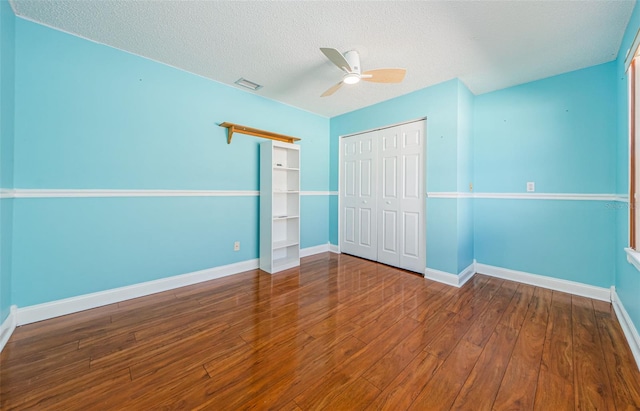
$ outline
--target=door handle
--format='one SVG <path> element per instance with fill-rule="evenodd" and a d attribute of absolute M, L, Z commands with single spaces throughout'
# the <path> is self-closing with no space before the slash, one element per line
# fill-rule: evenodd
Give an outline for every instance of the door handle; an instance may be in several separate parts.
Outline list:
<path fill-rule="evenodd" d="M 362 201 L 363 204 L 367 204 L 367 201 L 365 200 Z"/>
<path fill-rule="evenodd" d="M 391 204 L 391 201 L 386 201 L 386 204 L 389 205 Z"/>

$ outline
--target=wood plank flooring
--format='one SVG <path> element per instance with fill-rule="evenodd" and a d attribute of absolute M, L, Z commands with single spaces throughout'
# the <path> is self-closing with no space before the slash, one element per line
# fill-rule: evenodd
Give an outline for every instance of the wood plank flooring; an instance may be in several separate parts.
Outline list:
<path fill-rule="evenodd" d="M 346 255 L 324 254 L 304 258 L 301 267 L 271 276 L 258 270 L 19 327 L 0 356 L 0 409 L 121 410 L 176 409 L 385 410 L 640 410 L 640 375 L 610 304 L 477 274 L 460 289 L 439 284 L 407 272 Z"/>

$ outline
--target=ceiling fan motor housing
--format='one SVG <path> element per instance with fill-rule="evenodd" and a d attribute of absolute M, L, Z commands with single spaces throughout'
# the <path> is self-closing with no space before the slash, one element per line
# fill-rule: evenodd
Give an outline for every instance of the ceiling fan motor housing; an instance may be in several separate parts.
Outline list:
<path fill-rule="evenodd" d="M 352 50 L 345 53 L 344 52 L 344 56 L 347 61 L 351 67 L 352 69 L 351 73 L 355 73 L 359 74 L 361 73 L 360 62 L 359 54 L 356 50 Z"/>
<path fill-rule="evenodd" d="M 352 85 L 357 83 L 362 80 L 379 83 L 398 83 L 402 81 L 405 75 L 406 70 L 402 68 L 383 68 L 370 70 L 362 74 L 361 70 L 359 53 L 355 50 L 348 51 L 343 54 L 338 50 L 334 48 L 320 48 L 321 52 L 337 67 L 341 70 L 345 72 L 341 81 L 330 88 L 321 95 L 321 97 L 327 97 L 334 93 L 344 84 Z"/>

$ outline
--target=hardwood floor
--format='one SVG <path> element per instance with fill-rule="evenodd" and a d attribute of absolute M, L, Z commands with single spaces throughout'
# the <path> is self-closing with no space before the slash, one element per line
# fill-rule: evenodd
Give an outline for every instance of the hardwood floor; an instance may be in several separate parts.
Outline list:
<path fill-rule="evenodd" d="M 73 410 L 106 409 L 128 410 L 167 409 L 396 410 L 505 410 L 640 409 L 640 375 L 610 304 L 481 275 L 477 275 L 458 290 L 397 269 L 352 257 L 327 253 L 305 258 L 301 267 L 272 276 L 257 270 L 20 327 L 16 330 L 0 356 L 0 408 L 4 410 L 36 408 Z"/>

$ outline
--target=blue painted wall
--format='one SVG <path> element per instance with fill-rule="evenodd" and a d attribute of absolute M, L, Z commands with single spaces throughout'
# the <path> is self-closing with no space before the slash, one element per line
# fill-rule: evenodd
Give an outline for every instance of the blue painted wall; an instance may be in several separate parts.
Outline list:
<path fill-rule="evenodd" d="M 470 192 L 469 184 L 473 183 L 473 112 L 474 96 L 463 83 L 459 82 L 458 87 L 458 122 L 457 173 L 457 192 L 466 193 Z M 457 203 L 457 225 L 458 259 L 456 273 L 460 273 L 474 261 L 474 231 L 473 198 L 458 198 Z"/>
<path fill-rule="evenodd" d="M 16 188 L 155 189 L 259 190 L 259 143 L 266 140 L 237 134 L 230 146 L 226 142 L 226 129 L 216 126 L 223 120 L 302 137 L 302 190 L 325 191 L 329 190 L 329 119 L 108 47 L 91 42 L 20 19 L 16 19 L 16 43 L 15 164 L 14 179 Z M 14 199 L 13 301 L 20 307 L 247 260 L 258 257 L 258 197 L 182 198 Z M 329 199 L 325 196 L 310 196 L 302 198 L 302 248 L 327 243 L 329 238 Z M 233 241 L 241 241 L 241 252 L 233 252 Z"/>
<path fill-rule="evenodd" d="M 640 27 L 640 7 L 636 4 L 632 16 L 625 32 L 616 63 L 616 82 L 618 98 L 617 102 L 618 116 L 618 130 L 616 138 L 617 152 L 617 176 L 616 192 L 625 195 L 629 193 L 628 181 L 629 171 L 629 152 L 628 107 L 628 80 L 625 72 L 624 61 L 627 51 L 631 46 L 634 38 Z M 629 247 L 629 216 L 627 207 L 619 207 L 617 212 L 615 260 L 616 264 L 615 286 L 619 297 L 637 329 L 640 330 L 640 298 L 640 272 L 627 262 L 624 248 Z"/>
<path fill-rule="evenodd" d="M 329 207 L 330 197 L 325 195 L 303 195 L 301 198 L 301 216 L 300 220 L 301 228 L 301 247 L 305 248 L 328 243 L 329 227 Z"/>
<path fill-rule="evenodd" d="M 475 100 L 475 163 L 474 176 L 476 192 L 506 192 L 521 193 L 526 191 L 526 181 L 536 182 L 536 192 L 547 193 L 613 193 L 615 189 L 615 146 L 611 141 L 616 129 L 616 108 L 615 63 L 612 62 L 478 96 Z"/>
<path fill-rule="evenodd" d="M 15 17 L 7 0 L 0 0 L 0 188 L 13 188 L 13 156 L 14 134 L 14 71 L 15 41 Z M 14 303 L 11 299 L 12 233 L 12 221 L 13 199 L 0 198 L 0 323 L 8 317 L 10 306 Z"/>
<path fill-rule="evenodd" d="M 20 307 L 113 288 L 251 259 L 257 257 L 258 197 L 182 197 L 165 198 L 89 198 L 15 199 L 14 264 L 15 277 L 13 283 L 14 301 Z M 234 240 L 241 241 L 241 251 L 232 251 Z"/>
<path fill-rule="evenodd" d="M 333 190 L 338 190 L 338 149 L 340 136 L 372 129 L 419 118 L 427 117 L 427 128 L 426 191 L 455 192 L 458 188 L 458 160 L 470 157 L 471 134 L 470 130 L 471 120 L 470 109 L 473 96 L 459 80 L 452 80 L 440 84 L 339 116 L 331 118 L 331 175 L 330 184 Z M 459 231 L 458 222 L 458 199 L 431 198 L 427 200 L 427 267 L 455 274 L 461 272 L 460 265 L 468 262 L 465 267 L 472 261 L 472 237 L 462 239 L 458 236 L 469 236 L 472 228 L 469 206 L 460 211 L 466 224 Z M 330 241 L 334 244 L 338 244 L 337 220 L 337 200 L 332 204 L 330 221 L 332 225 Z M 468 178 L 470 169 L 464 168 L 464 180 Z M 459 138 L 463 139 L 462 149 L 459 146 Z M 459 137 L 459 127 L 462 131 L 462 137 Z M 458 118 L 460 109 L 463 118 Z"/>
<path fill-rule="evenodd" d="M 235 190 L 255 190 L 259 188 L 258 143 L 266 140 L 238 134 L 231 145 L 226 144 L 226 129 L 216 126 L 223 120 L 302 137 L 302 190 L 326 190 L 328 182 L 328 119 L 202 78 L 173 68 L 26 21 L 17 19 L 16 86 L 20 91 L 16 96 L 15 186 L 21 188 L 208 189 Z"/>
<path fill-rule="evenodd" d="M 526 192 L 526 181 L 536 182 L 536 193 L 597 193 L 610 194 L 615 191 L 615 161 L 616 105 L 615 62 L 588 68 L 475 97 L 474 136 L 474 180 L 476 192 Z M 477 262 L 604 287 L 613 285 L 615 241 L 615 208 L 605 202 L 475 199 L 475 254 Z"/>
<path fill-rule="evenodd" d="M 495 266 L 608 288 L 613 284 L 615 232 L 615 208 L 612 204 L 598 201 L 519 200 L 493 199 L 475 199 L 475 255 L 478 262 Z"/>

